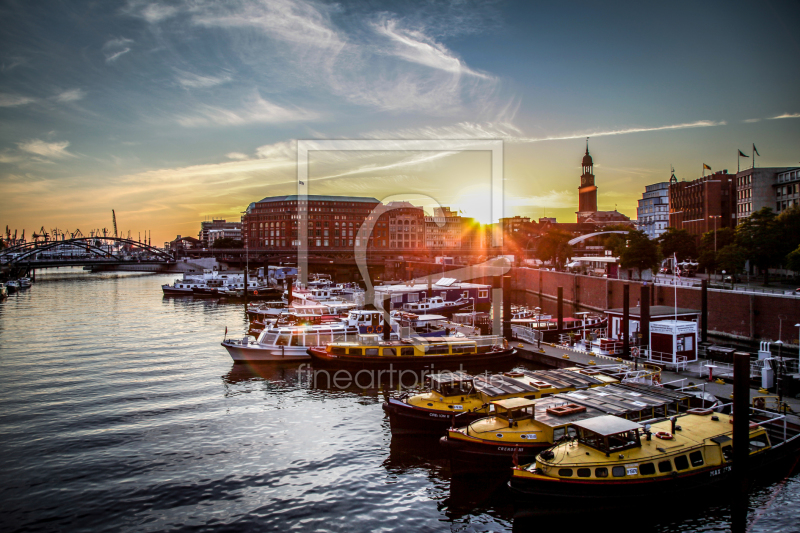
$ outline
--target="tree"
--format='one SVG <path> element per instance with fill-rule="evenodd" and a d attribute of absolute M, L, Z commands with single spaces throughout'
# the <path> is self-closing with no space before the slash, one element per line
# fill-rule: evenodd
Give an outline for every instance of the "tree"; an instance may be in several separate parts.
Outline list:
<path fill-rule="evenodd" d="M 699 267 L 705 269 L 707 273 L 713 271 L 718 268 L 718 261 L 717 252 L 726 246 L 734 243 L 735 239 L 735 231 L 731 228 L 720 228 L 715 231 L 711 231 L 707 232 L 702 235 L 698 249 L 698 259 Z"/>
<path fill-rule="evenodd" d="M 704 250 L 699 253 L 698 262 L 699 268 L 704 269 L 707 273 L 716 270 L 717 266 L 717 255 L 713 249 L 708 250 Z"/>
<path fill-rule="evenodd" d="M 643 271 L 649 269 L 653 270 L 657 268 L 660 263 L 660 256 L 658 246 L 655 241 L 650 240 L 643 231 L 634 230 L 630 230 L 628 234 L 627 245 L 622 251 L 620 258 L 620 265 L 624 268 L 637 268 L 639 271 L 640 279 Z"/>
<path fill-rule="evenodd" d="M 786 265 L 788 269 L 793 271 L 796 273 L 800 273 L 800 244 L 796 249 L 789 253 L 786 257 Z"/>
<path fill-rule="evenodd" d="M 670 227 L 658 239 L 661 250 L 661 254 L 665 257 L 670 257 L 674 254 L 679 262 L 684 261 L 688 259 L 697 257 L 697 249 L 695 239 L 689 232 L 683 229 L 677 229 Z"/>
<path fill-rule="evenodd" d="M 733 276 L 743 270 L 745 263 L 747 259 L 745 251 L 740 247 L 735 244 L 730 244 L 718 251 L 718 267 Z"/>
<path fill-rule="evenodd" d="M 544 261 L 549 261 L 560 270 L 563 269 L 567 259 L 571 257 L 572 253 L 572 246 L 567 243 L 572 239 L 571 233 L 556 229 L 551 229 L 541 237 L 538 241 L 536 249 L 537 257 Z"/>
<path fill-rule="evenodd" d="M 770 208 L 766 207 L 753 213 L 739 224 L 736 229 L 736 244 L 743 249 L 746 259 L 763 271 L 765 285 L 769 284 L 768 269 L 777 267 L 785 255 L 784 248 L 781 242 L 782 236 L 777 223 L 777 218 Z"/>
<path fill-rule="evenodd" d="M 800 204 L 785 210 L 778 215 L 776 220 L 781 236 L 782 246 L 783 250 L 782 255 L 786 256 L 794 251 L 800 244 Z"/>
<path fill-rule="evenodd" d="M 222 238 L 218 238 L 212 243 L 212 248 L 229 249 L 238 248 L 242 248 L 245 246 L 241 240 L 237 240 L 230 237 L 224 237 Z"/>

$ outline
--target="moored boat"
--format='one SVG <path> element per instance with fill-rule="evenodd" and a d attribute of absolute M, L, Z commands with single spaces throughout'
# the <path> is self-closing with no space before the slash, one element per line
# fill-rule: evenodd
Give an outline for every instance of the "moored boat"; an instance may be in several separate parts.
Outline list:
<path fill-rule="evenodd" d="M 1 282 L 0 283 L 0 299 L 5 298 L 8 296 L 8 291 L 5 284 Z"/>
<path fill-rule="evenodd" d="M 563 439 L 575 436 L 571 425 L 581 420 L 608 414 L 634 420 L 645 420 L 660 416 L 669 416 L 688 409 L 693 397 L 687 393 L 671 391 L 656 386 L 638 385 L 631 387 L 623 383 L 618 383 L 577 392 L 570 392 L 536 400 L 516 398 L 491 402 L 492 414 L 462 427 L 449 429 L 447 436 L 441 438 L 440 443 L 448 450 L 452 473 L 456 475 L 490 472 L 508 472 L 514 461 L 526 463 L 534 460 L 537 454 Z"/>
<path fill-rule="evenodd" d="M 6 282 L 6 287 L 9 294 L 15 293 L 15 292 L 19 291 L 20 287 L 19 281 L 15 280 L 8 280 L 10 281 Z"/>
<path fill-rule="evenodd" d="M 573 423 L 577 439 L 564 442 L 538 455 L 535 462 L 513 468 L 510 486 L 516 498 L 523 504 L 550 498 L 564 497 L 614 501 L 628 505 L 633 501 L 679 493 L 684 499 L 694 492 L 712 490 L 730 490 L 732 473 L 733 447 L 731 416 L 697 408 L 682 415 L 644 424 L 609 415 L 597 417 Z M 759 416 L 751 417 L 748 445 L 749 449 L 748 470 L 754 476 L 764 475 L 775 469 L 783 459 L 796 459 L 800 437 L 800 426 L 788 422 L 785 416 Z"/>
<path fill-rule="evenodd" d="M 403 311 L 419 314 L 451 314 L 457 312 L 473 305 L 469 299 L 461 298 L 455 301 L 446 301 L 443 297 L 435 297 L 427 298 L 422 301 L 416 302 L 406 303 L 402 305 Z"/>
<path fill-rule="evenodd" d="M 450 337 L 439 337 L 427 339 L 419 337 L 390 341 L 380 340 L 380 335 L 362 335 L 357 342 L 340 342 L 309 348 L 308 352 L 316 366 L 336 368 L 365 369 L 378 369 L 382 368 L 407 369 L 438 368 L 444 370 L 449 367 L 455 370 L 461 365 L 477 364 L 482 365 L 511 360 L 515 355 L 517 350 L 509 347 L 507 342 L 500 336 Z"/>
<path fill-rule="evenodd" d="M 584 371 L 576 369 L 565 369 L 530 371 L 526 370 L 474 376 L 461 372 L 449 372 L 429 375 L 430 390 L 425 393 L 390 399 L 382 405 L 390 419 L 390 427 L 393 435 L 408 434 L 423 434 L 444 435 L 451 426 L 459 427 L 490 415 L 490 405 L 492 401 L 518 397 L 536 399 L 567 391 L 583 390 L 618 382 L 615 378 L 594 371 Z"/>

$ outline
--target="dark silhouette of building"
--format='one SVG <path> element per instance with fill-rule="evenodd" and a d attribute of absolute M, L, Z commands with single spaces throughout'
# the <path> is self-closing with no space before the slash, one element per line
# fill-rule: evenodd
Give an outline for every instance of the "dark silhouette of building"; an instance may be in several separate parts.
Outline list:
<path fill-rule="evenodd" d="M 578 221 L 580 222 L 591 214 L 597 212 L 597 188 L 595 184 L 595 177 L 593 173 L 593 160 L 588 150 L 588 140 L 587 138 L 586 151 L 582 161 L 582 166 L 583 172 L 581 176 L 581 183 L 579 189 L 579 210 L 577 213 Z"/>

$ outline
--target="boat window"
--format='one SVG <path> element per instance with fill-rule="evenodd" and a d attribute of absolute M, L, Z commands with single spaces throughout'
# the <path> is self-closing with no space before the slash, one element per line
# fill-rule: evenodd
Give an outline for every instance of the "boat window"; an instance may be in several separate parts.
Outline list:
<path fill-rule="evenodd" d="M 443 345 L 429 345 L 425 347 L 425 354 L 449 354 L 449 346 L 445 344 Z"/>
<path fill-rule="evenodd" d="M 278 335 L 273 333 L 265 333 L 261 339 L 261 343 L 269 345 L 273 345 Z"/>
<path fill-rule="evenodd" d="M 302 333 L 297 333 L 292 335 L 290 343 L 291 346 L 303 346 L 303 337 Z"/>
<path fill-rule="evenodd" d="M 672 470 L 672 466 L 671 461 L 667 460 L 658 463 L 658 466 L 659 472 L 664 473 L 671 472 Z"/>
<path fill-rule="evenodd" d="M 566 433 L 570 438 L 574 438 L 577 434 L 576 429 L 572 427 L 565 428 L 564 426 L 554 429 L 553 436 L 553 442 L 556 442 L 561 439 L 565 437 L 565 430 L 566 428 Z"/>
<path fill-rule="evenodd" d="M 326 345 L 331 342 L 332 342 L 332 334 L 328 333 L 320 333 L 319 336 L 319 346 Z"/>
<path fill-rule="evenodd" d="M 412 347 L 401 347 L 401 356 L 413 356 L 414 354 L 414 348 Z"/>
<path fill-rule="evenodd" d="M 655 467 L 653 463 L 643 463 L 645 464 L 640 464 L 639 471 L 641 475 L 654 475 L 656 472 Z"/>
<path fill-rule="evenodd" d="M 384 348 L 383 351 L 383 355 L 386 356 L 396 356 L 396 349 L 394 348 Z"/>
<path fill-rule="evenodd" d="M 332 347 L 331 349 L 331 353 L 337 355 L 346 355 L 347 349 L 343 347 Z"/>
<path fill-rule="evenodd" d="M 730 445 L 722 447 L 722 452 L 726 462 L 730 462 L 733 458 L 733 454 L 732 447 L 733 446 Z"/>
<path fill-rule="evenodd" d="M 310 332 L 305 335 L 304 346 L 317 346 L 318 344 L 317 339 L 317 334 L 314 332 Z"/>
<path fill-rule="evenodd" d="M 685 470 L 689 468 L 689 462 L 686 455 L 681 455 L 674 458 L 674 462 L 676 470 Z"/>
<path fill-rule="evenodd" d="M 573 473 L 573 470 L 568 468 L 563 468 L 558 471 L 559 476 L 564 477 L 571 477 Z"/>
<path fill-rule="evenodd" d="M 761 451 L 769 447 L 769 442 L 766 434 L 762 434 L 750 438 L 749 445 L 749 450 L 751 454 L 755 452 Z"/>
<path fill-rule="evenodd" d="M 280 334 L 277 339 L 275 345 L 280 346 L 285 346 L 289 345 L 289 343 L 291 335 L 289 334 Z"/>
<path fill-rule="evenodd" d="M 589 468 L 580 468 L 578 469 L 577 470 L 577 476 L 580 477 L 591 477 L 591 469 Z"/>
<path fill-rule="evenodd" d="M 693 451 L 689 456 L 692 467 L 698 467 L 703 465 L 704 463 L 702 452 L 698 451 Z"/>
<path fill-rule="evenodd" d="M 608 469 L 605 467 L 599 467 L 595 469 L 595 476 L 598 478 L 604 478 L 608 477 Z"/>
<path fill-rule="evenodd" d="M 349 350 L 349 354 L 351 355 L 355 355 L 359 356 L 363 355 L 362 350 L 361 348 L 350 348 Z"/>
<path fill-rule="evenodd" d="M 625 477 L 626 473 L 626 469 L 625 466 L 614 466 L 612 469 L 612 473 L 613 477 Z"/>
<path fill-rule="evenodd" d="M 379 349 L 377 348 L 366 348 L 365 351 L 365 355 L 370 356 L 378 356 L 379 354 Z"/>

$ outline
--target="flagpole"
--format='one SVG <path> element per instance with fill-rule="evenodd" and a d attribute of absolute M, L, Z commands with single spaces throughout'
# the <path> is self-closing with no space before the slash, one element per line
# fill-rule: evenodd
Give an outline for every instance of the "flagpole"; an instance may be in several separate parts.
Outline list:
<path fill-rule="evenodd" d="M 673 255 L 674 259 L 675 277 L 674 296 L 674 306 L 675 320 L 677 323 L 677 285 L 679 274 L 678 266 L 677 261 L 676 254 L 675 251 Z"/>
<path fill-rule="evenodd" d="M 740 154 L 739 156 L 740 150 L 737 149 L 737 175 L 740 171 Z"/>

